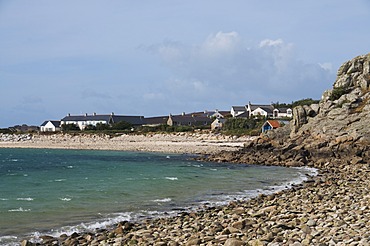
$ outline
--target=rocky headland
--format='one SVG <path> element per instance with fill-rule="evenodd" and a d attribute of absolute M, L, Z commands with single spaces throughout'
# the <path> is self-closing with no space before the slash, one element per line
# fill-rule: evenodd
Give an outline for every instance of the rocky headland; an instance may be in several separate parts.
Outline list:
<path fill-rule="evenodd" d="M 368 128 L 370 120 L 370 54 L 357 57 L 343 64 L 338 71 L 338 75 L 332 89 L 325 92 L 319 104 L 294 108 L 294 118 L 290 125 L 268 133 L 248 143 L 238 151 L 226 151 L 208 156 L 208 160 L 239 163 L 251 163 L 267 165 L 306 166 L 318 168 L 319 174 L 300 185 L 271 195 L 261 195 L 249 201 L 235 201 L 226 206 L 205 208 L 201 211 L 191 213 L 185 212 L 176 217 L 155 219 L 150 219 L 140 222 L 122 222 L 114 228 L 101 230 L 94 233 L 63 235 L 57 238 L 45 236 L 42 243 L 46 245 L 222 245 L 272 245 L 370 245 L 370 174 L 369 155 L 370 132 Z M 26 239 L 22 245 L 32 245 Z"/>

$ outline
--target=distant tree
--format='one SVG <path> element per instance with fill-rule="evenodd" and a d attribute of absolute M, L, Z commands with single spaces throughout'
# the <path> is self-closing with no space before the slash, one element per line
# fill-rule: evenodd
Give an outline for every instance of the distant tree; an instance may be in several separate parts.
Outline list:
<path fill-rule="evenodd" d="M 112 127 L 110 127 L 114 130 L 127 130 L 132 128 L 132 124 L 129 123 L 125 121 L 122 121 L 112 124 Z"/>
<path fill-rule="evenodd" d="M 276 108 L 293 108 L 297 106 L 299 106 L 315 104 L 319 103 L 319 100 L 315 100 L 311 98 L 305 98 L 307 99 L 302 99 L 295 101 L 294 101 L 291 103 L 290 104 L 286 103 L 272 102 L 272 105 Z"/>
<path fill-rule="evenodd" d="M 75 124 L 64 124 L 61 126 L 62 130 L 63 131 L 80 131 L 80 128 Z"/>
<path fill-rule="evenodd" d="M 95 130 L 100 131 L 108 130 L 110 127 L 109 125 L 102 123 L 97 123 L 95 127 Z"/>
<path fill-rule="evenodd" d="M 256 127 L 256 120 L 252 118 L 251 119 L 243 118 L 229 118 L 225 123 L 224 129 L 226 130 L 245 129 L 252 129 Z"/>
<path fill-rule="evenodd" d="M 292 103 L 292 108 L 297 107 L 295 106 L 299 106 L 308 105 L 315 104 L 319 103 L 320 100 L 315 100 L 311 98 L 305 98 L 307 99 L 303 99 L 293 102 Z"/>
<path fill-rule="evenodd" d="M 96 126 L 92 125 L 87 125 L 84 130 L 87 131 L 95 131 L 96 130 Z"/>

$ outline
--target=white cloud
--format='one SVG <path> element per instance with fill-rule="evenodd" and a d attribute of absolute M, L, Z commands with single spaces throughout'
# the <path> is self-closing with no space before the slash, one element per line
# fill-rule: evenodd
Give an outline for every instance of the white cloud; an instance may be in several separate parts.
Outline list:
<path fill-rule="evenodd" d="M 264 39 L 266 40 L 262 40 L 259 45 L 260 48 L 272 46 L 273 47 L 278 47 L 284 45 L 284 43 L 282 39 L 273 40 L 269 39 Z"/>
<path fill-rule="evenodd" d="M 235 52 L 240 46 L 240 41 L 239 34 L 235 32 L 223 33 L 224 32 L 219 32 L 214 35 L 213 34 L 209 36 L 201 46 L 200 51 L 204 52 L 209 55 L 226 54 Z"/>
<path fill-rule="evenodd" d="M 332 63 L 331 63 L 325 62 L 327 63 L 319 63 L 319 66 L 325 70 L 330 71 L 334 70 L 333 69 L 333 67 Z"/>
<path fill-rule="evenodd" d="M 174 98 L 183 97 L 189 97 L 195 100 L 215 100 L 215 95 L 231 98 L 238 98 L 239 102 L 263 100 L 267 103 L 274 101 L 286 102 L 309 97 L 318 98 L 331 82 L 333 77 L 327 69 L 327 65 L 321 66 L 304 62 L 296 55 L 293 43 L 287 43 L 281 39 L 267 39 L 257 42 L 257 46 L 247 46 L 242 37 L 237 32 L 219 32 L 208 36 L 200 45 L 187 45 L 174 42 L 167 42 L 157 46 L 157 52 L 168 68 L 170 68 L 173 74 L 170 85 L 166 81 L 166 86 L 161 87 L 162 91 L 169 91 Z"/>

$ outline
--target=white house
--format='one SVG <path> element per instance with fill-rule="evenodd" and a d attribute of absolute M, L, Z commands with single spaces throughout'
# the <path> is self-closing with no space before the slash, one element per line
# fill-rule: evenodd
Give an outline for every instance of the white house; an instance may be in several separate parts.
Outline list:
<path fill-rule="evenodd" d="M 212 122 L 211 126 L 211 130 L 217 130 L 222 129 L 226 121 L 226 119 L 222 118 L 217 118 Z"/>
<path fill-rule="evenodd" d="M 59 121 L 52 121 L 48 120 L 50 121 L 45 121 L 45 122 L 41 124 L 40 129 L 41 132 L 53 132 L 60 131 L 61 129 L 60 124 L 62 123 Z"/>
<path fill-rule="evenodd" d="M 293 117 L 292 110 L 293 109 L 287 108 L 275 108 L 273 112 L 273 117 L 276 118 L 291 118 Z"/>
<path fill-rule="evenodd" d="M 251 104 L 249 101 L 248 105 L 246 105 L 247 110 L 249 113 L 250 117 L 257 116 L 269 117 L 273 117 L 273 112 L 274 108 L 273 105 L 265 105 Z"/>
<path fill-rule="evenodd" d="M 109 125 L 123 121 L 129 123 L 133 126 L 137 126 L 142 125 L 146 122 L 144 122 L 144 117 L 142 116 L 124 116 L 114 115 L 114 113 L 109 114 L 105 115 L 97 115 L 95 112 L 92 116 L 87 114 L 83 115 L 72 116 L 69 114 L 61 120 L 61 125 L 73 124 L 77 125 L 80 129 L 80 130 L 84 130 L 87 126 L 92 125 L 90 126 L 95 126 L 98 124 L 105 124 Z"/>
<path fill-rule="evenodd" d="M 232 105 L 231 110 L 230 112 L 233 117 L 236 117 L 242 114 L 245 114 L 247 112 L 247 108 L 244 106 L 233 106 Z"/>

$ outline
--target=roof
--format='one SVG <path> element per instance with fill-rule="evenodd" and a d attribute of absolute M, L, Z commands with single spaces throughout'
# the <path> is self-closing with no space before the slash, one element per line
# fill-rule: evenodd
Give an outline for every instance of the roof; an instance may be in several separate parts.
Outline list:
<path fill-rule="evenodd" d="M 261 108 L 262 109 L 268 113 L 272 113 L 274 109 L 275 108 L 271 105 L 264 105 L 250 104 L 250 110 L 253 111 L 257 109 L 257 108 Z"/>
<path fill-rule="evenodd" d="M 235 116 L 235 118 L 249 118 L 249 112 L 247 111 L 245 112 L 244 112 Z"/>
<path fill-rule="evenodd" d="M 208 117 L 200 116 L 178 115 L 172 115 L 170 116 L 172 120 L 172 121 L 177 122 L 191 122 L 195 123 L 196 122 L 212 122 L 213 120 Z"/>
<path fill-rule="evenodd" d="M 290 110 L 292 109 L 289 108 L 277 108 L 277 110 L 281 113 L 287 113 L 287 110 L 291 109 Z"/>
<path fill-rule="evenodd" d="M 112 115 L 98 115 L 95 114 L 91 115 L 77 115 L 73 116 L 69 115 L 60 120 L 62 121 L 104 121 L 109 122 Z"/>
<path fill-rule="evenodd" d="M 61 122 L 60 121 L 56 121 L 48 120 L 46 121 L 45 121 L 39 126 L 46 126 L 47 123 L 50 122 L 56 127 L 59 127 Z"/>
<path fill-rule="evenodd" d="M 279 128 L 281 126 L 279 121 L 277 120 L 267 120 L 267 122 L 271 127 L 275 128 Z"/>
<path fill-rule="evenodd" d="M 148 125 L 155 124 L 166 124 L 169 117 L 167 116 L 157 116 L 159 117 L 154 117 L 144 118 L 144 124 Z"/>
<path fill-rule="evenodd" d="M 95 114 L 91 115 L 86 115 L 68 116 L 64 117 L 61 121 L 104 121 L 108 123 L 117 123 L 123 121 L 127 122 L 133 125 L 140 125 L 144 124 L 144 117 L 142 116 L 130 116 L 114 115 L 108 114 L 110 115 L 100 115 Z"/>
<path fill-rule="evenodd" d="M 246 107 L 244 106 L 232 106 L 232 109 L 235 111 L 246 111 Z"/>
<path fill-rule="evenodd" d="M 289 123 L 289 121 L 277 120 L 267 120 L 265 124 L 268 123 L 271 127 L 276 128 L 282 127 L 282 126 L 290 124 Z"/>

